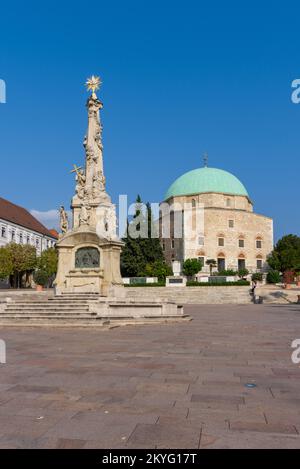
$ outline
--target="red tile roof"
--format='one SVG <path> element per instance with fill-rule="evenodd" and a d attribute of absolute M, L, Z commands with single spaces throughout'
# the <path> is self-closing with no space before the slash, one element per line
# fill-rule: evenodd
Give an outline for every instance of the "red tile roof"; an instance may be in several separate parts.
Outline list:
<path fill-rule="evenodd" d="M 24 208 L 19 206 L 12 203 L 7 200 L 0 197 L 0 219 L 13 223 L 20 226 L 34 231 L 52 238 L 56 238 L 53 234 Z"/>
<path fill-rule="evenodd" d="M 58 239 L 59 235 L 60 234 L 56 231 L 58 230 L 53 229 L 49 229 L 49 231 L 54 238 Z"/>

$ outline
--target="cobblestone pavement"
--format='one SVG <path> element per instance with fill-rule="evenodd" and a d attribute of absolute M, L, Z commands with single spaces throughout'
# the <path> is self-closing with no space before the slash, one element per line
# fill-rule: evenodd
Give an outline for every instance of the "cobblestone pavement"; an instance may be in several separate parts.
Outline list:
<path fill-rule="evenodd" d="M 289 305 L 201 306 L 185 307 L 194 319 L 191 323 L 148 326 L 131 326 L 104 331 L 88 329 L 40 328 L 0 328 L 0 338 L 7 342 L 7 364 L 0 366 L 0 448 L 250 448 L 300 448 L 300 368 L 291 361 L 291 342 L 300 336 L 300 307 Z M 246 387 L 253 383 L 257 387 Z"/>

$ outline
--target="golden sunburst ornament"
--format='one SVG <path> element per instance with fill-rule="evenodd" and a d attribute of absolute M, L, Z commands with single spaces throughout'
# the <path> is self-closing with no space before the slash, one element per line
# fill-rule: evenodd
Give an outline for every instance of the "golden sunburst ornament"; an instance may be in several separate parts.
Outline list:
<path fill-rule="evenodd" d="M 100 87 L 102 83 L 102 82 L 99 76 L 95 76 L 93 74 L 91 77 L 87 79 L 86 84 L 87 89 L 88 91 L 92 91 L 92 96 L 95 97 L 96 97 L 95 91 L 97 91 Z"/>

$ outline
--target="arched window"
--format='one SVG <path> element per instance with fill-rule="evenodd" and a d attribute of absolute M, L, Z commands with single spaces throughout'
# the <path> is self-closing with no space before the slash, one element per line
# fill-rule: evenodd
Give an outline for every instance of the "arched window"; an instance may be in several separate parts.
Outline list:
<path fill-rule="evenodd" d="M 225 254 L 223 252 L 219 252 L 217 258 L 217 262 L 218 272 L 224 271 L 226 268 Z"/>
<path fill-rule="evenodd" d="M 238 247 L 240 248 L 244 248 L 245 246 L 245 239 L 244 235 L 240 235 L 238 241 Z"/>
<path fill-rule="evenodd" d="M 262 270 L 263 266 L 263 257 L 260 255 L 259 254 L 256 258 L 256 266 L 257 270 Z"/>
<path fill-rule="evenodd" d="M 196 199 L 193 198 L 192 201 L 192 208 L 195 208 L 196 206 Z"/>
<path fill-rule="evenodd" d="M 223 233 L 219 233 L 218 236 L 218 246 L 221 247 L 225 246 L 225 235 Z"/>
<path fill-rule="evenodd" d="M 238 257 L 238 270 L 241 270 L 246 268 L 246 258 L 244 254 L 242 252 Z"/>
<path fill-rule="evenodd" d="M 261 236 L 257 236 L 256 239 L 256 247 L 257 249 L 261 249 L 262 247 L 262 245 L 263 241 Z"/>

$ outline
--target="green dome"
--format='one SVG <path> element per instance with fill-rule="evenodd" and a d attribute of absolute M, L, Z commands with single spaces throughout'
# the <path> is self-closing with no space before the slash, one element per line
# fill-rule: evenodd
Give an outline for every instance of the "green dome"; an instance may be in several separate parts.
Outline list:
<path fill-rule="evenodd" d="M 214 168 L 205 167 L 193 170 L 186 173 L 181 176 L 172 183 L 165 195 L 165 201 L 171 197 L 188 195 L 211 192 L 214 193 L 220 193 L 250 197 L 244 185 L 232 174 L 226 171 Z"/>

